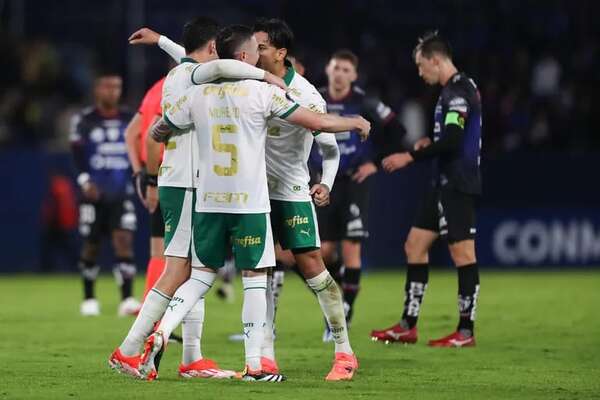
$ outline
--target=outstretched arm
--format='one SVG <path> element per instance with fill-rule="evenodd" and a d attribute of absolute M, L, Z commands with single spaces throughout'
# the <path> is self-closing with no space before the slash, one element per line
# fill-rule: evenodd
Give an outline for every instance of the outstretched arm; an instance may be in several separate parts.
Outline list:
<path fill-rule="evenodd" d="M 320 131 L 336 133 L 340 133 L 354 130 L 358 130 L 362 139 L 365 140 L 369 135 L 371 124 L 361 116 L 345 117 L 332 114 L 325 114 L 317 113 L 303 107 L 299 107 L 286 118 L 289 122 L 302 126 L 313 131 Z"/>
<path fill-rule="evenodd" d="M 186 56 L 185 49 L 180 45 L 174 42 L 167 37 L 160 34 L 148 28 L 145 27 L 138 30 L 131 35 L 128 40 L 130 44 L 135 45 L 141 44 L 148 45 L 157 45 L 176 61 L 178 63 L 180 63 L 182 58 Z"/>

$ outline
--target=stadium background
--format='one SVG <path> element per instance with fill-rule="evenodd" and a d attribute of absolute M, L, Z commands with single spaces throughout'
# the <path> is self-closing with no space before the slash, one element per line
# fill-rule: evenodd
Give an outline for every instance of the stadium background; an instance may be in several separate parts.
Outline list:
<path fill-rule="evenodd" d="M 339 47 L 349 47 L 361 57 L 359 84 L 378 94 L 403 115 L 412 141 L 430 129 L 432 110 L 438 90 L 422 83 L 410 56 L 417 37 L 427 29 L 438 28 L 452 42 L 457 65 L 473 77 L 481 89 L 484 109 L 483 170 L 484 195 L 480 201 L 478 255 L 482 265 L 498 267 L 592 267 L 600 264 L 600 191 L 597 184 L 597 163 L 600 145 L 597 89 L 600 83 L 599 24 L 594 20 L 599 8 L 596 1 L 508 1 L 347 1 L 307 2 L 250 0 L 233 2 L 213 1 L 179 1 L 175 4 L 152 0 L 60 1 L 0 0 L 0 176 L 3 187 L 0 202 L 1 272 L 38 271 L 76 271 L 77 243 L 76 226 L 57 229 L 53 222 L 57 207 L 71 207 L 50 195 L 57 176 L 74 176 L 68 148 L 68 119 L 76 111 L 89 103 L 94 70 L 108 65 L 124 73 L 124 102 L 134 109 L 148 86 L 167 71 L 167 57 L 157 48 L 135 48 L 127 45 L 128 34 L 144 24 L 177 40 L 183 23 L 194 14 L 208 14 L 225 23 L 251 23 L 256 16 L 278 16 L 288 21 L 298 38 L 294 52 L 306 66 L 308 79 L 318 84 L 325 84 L 324 67 L 328 56 Z M 393 268 L 404 264 L 402 245 L 427 179 L 428 165 L 418 165 L 392 175 L 378 174 L 372 191 L 371 235 L 365 257 L 367 268 Z M 145 265 L 147 250 L 147 222 L 139 208 L 140 228 L 136 243 L 138 266 Z M 449 261 L 441 246 L 435 250 L 435 264 Z"/>

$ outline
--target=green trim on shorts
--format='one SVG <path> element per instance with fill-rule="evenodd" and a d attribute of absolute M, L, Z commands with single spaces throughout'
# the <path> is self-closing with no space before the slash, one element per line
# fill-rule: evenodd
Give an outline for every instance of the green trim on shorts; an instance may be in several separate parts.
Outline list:
<path fill-rule="evenodd" d="M 186 188 L 161 186 L 158 189 L 160 207 L 163 217 L 165 229 L 164 230 L 164 248 L 167 249 L 176 232 L 181 217 L 184 201 L 186 194 Z"/>
<path fill-rule="evenodd" d="M 228 247 L 233 247 L 234 256 L 236 268 L 242 270 L 253 270 L 258 265 L 262 258 L 265 250 L 265 244 L 267 233 L 267 214 L 263 213 L 253 214 L 235 214 L 195 212 L 193 220 L 194 224 L 193 230 L 194 234 L 194 249 L 198 258 L 204 266 L 211 268 L 223 268 Z"/>
<path fill-rule="evenodd" d="M 318 232 L 317 232 L 312 203 L 310 201 L 302 202 L 297 202 L 277 200 L 271 200 L 271 222 L 275 239 L 280 243 L 283 249 L 289 249 L 293 250 L 297 249 L 310 248 L 316 249 L 320 248 L 317 238 Z"/>

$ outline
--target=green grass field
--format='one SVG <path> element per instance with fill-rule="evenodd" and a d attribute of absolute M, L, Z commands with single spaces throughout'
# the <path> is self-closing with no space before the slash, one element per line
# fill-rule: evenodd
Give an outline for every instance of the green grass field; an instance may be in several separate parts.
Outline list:
<path fill-rule="evenodd" d="M 420 342 L 412 346 L 372 343 L 368 336 L 370 329 L 384 327 L 399 319 L 404 273 L 374 273 L 364 276 L 351 333 L 352 344 L 362 364 L 352 383 L 326 383 L 323 379 L 331 364 L 333 348 L 321 342 L 322 321 L 317 303 L 298 278 L 288 273 L 278 316 L 277 352 L 279 364 L 290 380 L 282 384 L 266 384 L 232 381 L 182 380 L 175 373 L 180 359 L 180 344 L 171 344 L 163 359 L 159 381 L 153 382 L 136 381 L 109 370 L 106 359 L 126 334 L 132 319 L 116 317 L 116 287 L 108 276 L 100 279 L 98 288 L 103 314 L 97 318 L 81 318 L 78 313 L 81 290 L 78 276 L 0 276 L 0 325 L 2 332 L 0 343 L 0 399 L 291 399 L 366 398 L 391 399 L 600 399 L 600 272 L 483 272 L 477 327 L 478 347 L 469 349 L 430 349 L 425 344 L 427 339 L 448 334 L 456 325 L 456 277 L 453 271 L 436 271 L 432 273 L 420 321 Z M 228 342 L 227 336 L 240 330 L 240 291 L 234 304 L 225 304 L 209 294 L 203 344 L 204 355 L 215 359 L 225 368 L 242 369 L 243 344 Z M 136 289 L 143 288 L 141 279 Z"/>

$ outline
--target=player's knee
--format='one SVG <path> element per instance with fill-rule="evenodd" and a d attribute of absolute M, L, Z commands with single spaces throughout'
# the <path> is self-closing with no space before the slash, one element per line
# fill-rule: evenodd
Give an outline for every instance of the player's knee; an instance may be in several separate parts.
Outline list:
<path fill-rule="evenodd" d="M 423 252 L 421 248 L 423 246 L 420 246 L 418 240 L 410 236 L 409 236 L 405 242 L 404 245 L 404 251 L 408 258 L 415 258 L 419 256 Z"/>
<path fill-rule="evenodd" d="M 81 254 L 81 258 L 85 260 L 94 261 L 96 260 L 98 255 L 99 249 L 99 244 L 97 243 L 85 241 L 82 247 Z"/>
<path fill-rule="evenodd" d="M 296 257 L 298 264 L 299 269 L 305 279 L 309 279 L 313 278 L 321 273 L 326 269 L 324 264 L 320 252 L 316 250 L 304 253 L 298 254 L 297 253 Z"/>
<path fill-rule="evenodd" d="M 115 253 L 117 257 L 133 257 L 132 237 L 132 233 L 123 231 L 121 232 L 115 232 L 113 235 L 113 246 Z"/>
<path fill-rule="evenodd" d="M 474 246 L 467 242 L 461 242 L 449 246 L 451 258 L 456 266 L 460 266 L 472 264 L 476 262 Z"/>

